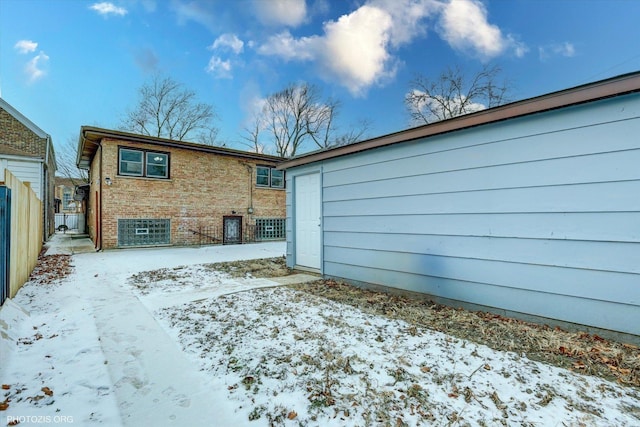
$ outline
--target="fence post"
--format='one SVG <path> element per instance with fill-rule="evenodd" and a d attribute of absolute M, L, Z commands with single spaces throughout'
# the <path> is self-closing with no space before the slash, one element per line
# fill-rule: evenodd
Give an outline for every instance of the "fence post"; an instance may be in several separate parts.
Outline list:
<path fill-rule="evenodd" d="M 11 238 L 10 234 L 11 230 L 11 190 L 5 186 L 0 186 L 0 306 L 10 296 L 10 246 Z"/>

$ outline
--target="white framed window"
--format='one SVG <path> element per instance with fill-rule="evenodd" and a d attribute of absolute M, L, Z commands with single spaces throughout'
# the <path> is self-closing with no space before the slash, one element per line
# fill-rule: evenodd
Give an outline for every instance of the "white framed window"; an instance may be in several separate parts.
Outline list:
<path fill-rule="evenodd" d="M 62 203 L 63 209 L 68 209 L 72 207 L 70 205 L 73 201 L 73 195 L 71 190 L 66 188 L 63 191 L 63 198 Z"/>
<path fill-rule="evenodd" d="M 275 168 L 264 166 L 257 166 L 256 173 L 256 185 L 259 187 L 284 188 L 285 184 L 284 175 L 284 171 L 275 169 Z"/>
<path fill-rule="evenodd" d="M 119 147 L 118 164 L 118 174 L 125 176 L 133 176 L 154 178 L 165 179 L 169 178 L 169 154 L 165 153 Z"/>

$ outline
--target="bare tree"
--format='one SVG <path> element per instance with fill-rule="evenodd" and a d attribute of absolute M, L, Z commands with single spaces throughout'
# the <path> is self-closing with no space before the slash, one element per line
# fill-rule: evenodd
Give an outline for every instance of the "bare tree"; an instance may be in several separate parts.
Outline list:
<path fill-rule="evenodd" d="M 349 145 L 360 141 L 366 138 L 366 135 L 371 125 L 370 121 L 366 119 L 360 119 L 356 125 L 350 127 L 346 133 L 341 134 L 334 139 L 331 146 L 338 146 Z"/>
<path fill-rule="evenodd" d="M 189 139 L 214 146 L 218 130 L 213 124 L 217 115 L 212 105 L 197 101 L 196 94 L 171 78 L 156 74 L 153 78 L 139 89 L 139 98 L 137 106 L 128 112 L 125 118 L 121 123 L 120 129 L 145 135 L 161 137 L 181 141 Z"/>
<path fill-rule="evenodd" d="M 81 185 L 89 183 L 88 170 L 79 169 L 76 164 L 78 143 L 77 136 L 73 137 L 69 137 L 65 142 L 58 146 L 56 150 L 57 174 L 71 180 L 74 185 Z"/>
<path fill-rule="evenodd" d="M 322 99 L 320 91 L 316 86 L 305 83 L 290 85 L 286 88 L 267 97 L 260 112 L 254 115 L 250 125 L 246 126 L 244 138 L 252 149 L 258 152 L 264 152 L 266 147 L 271 146 L 277 155 L 284 158 L 293 156 L 305 148 L 314 147 L 322 149 L 353 142 L 362 136 L 369 126 L 365 126 L 360 130 L 353 130 L 349 133 L 338 135 L 335 124 L 336 119 L 340 105 L 338 101 L 331 99 Z M 363 124 L 369 123 L 363 120 Z"/>
<path fill-rule="evenodd" d="M 414 124 L 424 124 L 447 119 L 500 105 L 508 102 L 509 85 L 505 82 L 499 83 L 497 78 L 501 72 L 501 68 L 497 66 L 486 66 L 480 71 L 471 76 L 466 75 L 457 65 L 454 69 L 450 67 L 433 80 L 421 75 L 416 77 L 410 84 L 410 90 L 405 99 L 405 104 Z"/>

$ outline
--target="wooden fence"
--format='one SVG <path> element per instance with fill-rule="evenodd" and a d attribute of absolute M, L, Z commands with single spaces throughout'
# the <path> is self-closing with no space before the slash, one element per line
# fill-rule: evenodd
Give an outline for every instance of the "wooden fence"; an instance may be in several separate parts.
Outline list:
<path fill-rule="evenodd" d="M 9 296 L 13 298 L 22 285 L 27 281 L 37 262 L 39 254 L 42 248 L 43 223 L 42 216 L 42 204 L 28 184 L 23 183 L 13 175 L 5 168 L 4 185 L 11 189 L 11 218 L 9 264 Z"/>

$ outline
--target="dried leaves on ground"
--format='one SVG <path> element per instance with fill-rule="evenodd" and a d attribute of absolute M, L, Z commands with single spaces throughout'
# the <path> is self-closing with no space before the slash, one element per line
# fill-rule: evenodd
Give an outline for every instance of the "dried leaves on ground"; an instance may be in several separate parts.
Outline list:
<path fill-rule="evenodd" d="M 402 320 L 413 325 L 425 327 L 488 346 L 494 349 L 525 354 L 528 358 L 582 373 L 617 381 L 622 384 L 640 388 L 640 349 L 632 344 L 608 340 L 597 335 L 584 332 L 573 332 L 481 311 L 471 311 L 437 304 L 432 301 L 359 288 L 332 280 L 319 280 L 315 282 L 291 286 L 293 288 L 356 307 L 366 312 Z"/>
<path fill-rule="evenodd" d="M 72 272 L 71 257 L 70 255 L 59 254 L 53 255 L 44 255 L 44 250 L 40 255 L 36 266 L 29 277 L 29 281 L 36 284 L 49 284 L 54 283 L 67 276 Z"/>

